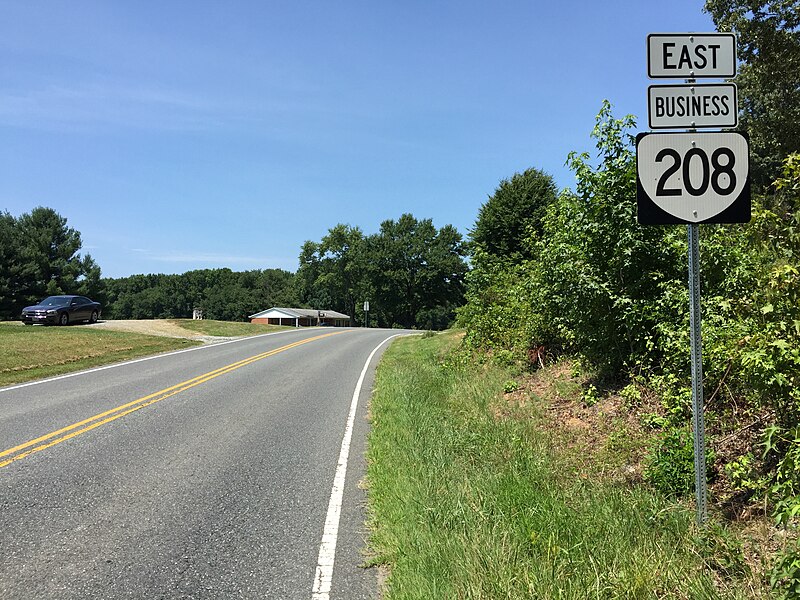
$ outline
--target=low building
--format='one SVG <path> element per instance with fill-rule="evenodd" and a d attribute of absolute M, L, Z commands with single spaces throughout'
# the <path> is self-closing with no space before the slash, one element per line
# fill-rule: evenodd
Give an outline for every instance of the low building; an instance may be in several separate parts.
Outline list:
<path fill-rule="evenodd" d="M 351 317 L 347 315 L 331 310 L 325 310 L 294 308 L 286 308 L 274 307 L 249 316 L 250 322 L 257 323 L 301 327 L 318 326 L 325 326 L 346 327 L 351 325 Z"/>

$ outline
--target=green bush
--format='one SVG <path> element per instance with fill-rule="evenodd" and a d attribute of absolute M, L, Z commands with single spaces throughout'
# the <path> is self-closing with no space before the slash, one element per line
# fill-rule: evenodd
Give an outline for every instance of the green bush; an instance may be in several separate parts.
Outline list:
<path fill-rule="evenodd" d="M 675 322 L 677 317 L 670 290 L 678 287 L 673 283 L 686 280 L 681 264 L 683 247 L 676 227 L 640 227 L 636 221 L 636 161 L 631 130 L 636 126 L 633 117 L 613 118 L 609 102 L 604 102 L 593 131 L 600 163 L 593 168 L 588 154 L 571 154 L 569 160 L 578 180 L 576 192 L 564 191 L 544 218 L 544 235 L 539 242 L 539 259 L 533 271 L 539 312 L 543 315 L 533 333 L 536 338 L 556 338 L 585 357 L 602 376 L 613 377 L 643 365 L 650 366 L 659 354 L 659 324 Z"/>
<path fill-rule="evenodd" d="M 644 478 L 658 490 L 668 496 L 678 497 L 690 495 L 695 489 L 693 436 L 691 432 L 686 429 L 672 429 L 666 430 L 647 458 L 644 474 Z M 708 477 L 710 471 L 709 466 L 713 465 L 714 457 L 713 453 L 707 450 L 706 460 Z"/>

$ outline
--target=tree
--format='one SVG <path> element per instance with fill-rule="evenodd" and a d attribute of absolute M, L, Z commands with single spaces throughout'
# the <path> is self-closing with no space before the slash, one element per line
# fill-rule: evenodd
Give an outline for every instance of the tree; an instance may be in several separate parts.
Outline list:
<path fill-rule="evenodd" d="M 329 230 L 319 243 L 308 241 L 304 243 L 300 256 L 300 266 L 297 275 L 303 303 L 316 308 L 325 308 L 345 313 L 356 319 L 356 307 L 360 300 L 364 300 L 365 272 L 363 248 L 364 236 L 360 228 L 344 224 L 338 224 Z"/>
<path fill-rule="evenodd" d="M 0 319 L 17 318 L 20 306 L 17 297 L 17 291 L 19 284 L 19 274 L 21 266 L 19 252 L 20 241 L 15 218 L 7 212 L 2 212 L 0 216 Z"/>
<path fill-rule="evenodd" d="M 365 237 L 359 228 L 341 224 L 335 225 L 319 243 L 307 241 L 301 251 L 297 282 L 303 304 L 319 308 L 329 308 L 347 313 L 359 324 L 361 302 L 368 299 L 371 304 L 372 322 L 382 326 L 420 327 L 438 329 L 446 327 L 452 319 L 456 308 L 463 301 L 463 281 L 467 266 L 464 260 L 464 246 L 461 235 L 450 224 L 437 231 L 430 219 L 419 221 L 407 213 L 397 221 L 389 220 L 382 222 L 379 233 Z"/>
<path fill-rule="evenodd" d="M 800 151 L 800 3 L 794 0 L 706 0 L 705 11 L 710 14 L 718 30 L 736 32 L 738 40 L 738 58 L 742 61 L 736 81 L 738 87 L 741 107 L 739 128 L 749 134 L 751 147 L 751 173 L 757 191 L 765 191 L 780 174 L 782 161 L 791 153 Z"/>
<path fill-rule="evenodd" d="M 551 176 L 535 168 L 531 168 L 502 181 L 492 197 L 481 207 L 474 227 L 470 233 L 472 240 L 471 255 L 473 268 L 466 277 L 466 304 L 459 312 L 459 323 L 467 329 L 466 343 L 474 347 L 498 349 L 519 355 L 527 351 L 532 342 L 530 331 L 536 319 L 530 287 L 530 262 L 537 258 L 532 251 L 543 234 L 544 219 L 550 206 L 557 202 L 556 186 Z"/>
<path fill-rule="evenodd" d="M 67 220 L 51 208 L 38 207 L 16 219 L 5 213 L 0 216 L 0 227 L 3 242 L 0 246 L 0 258 L 4 266 L 0 269 L 0 291 L 3 295 L 1 312 L 4 318 L 15 317 L 24 305 L 33 303 L 47 295 L 69 293 L 79 293 L 98 296 L 102 290 L 100 282 L 100 269 L 90 255 L 80 256 L 79 251 L 82 245 L 80 233 L 67 225 Z"/>
<path fill-rule="evenodd" d="M 457 307 L 463 303 L 464 282 L 467 266 L 464 260 L 465 250 L 461 235 L 450 224 L 437 231 L 430 219 L 418 220 L 410 214 L 404 214 L 397 221 L 389 220 L 382 222 L 379 233 L 367 239 L 368 262 L 367 267 L 375 297 L 372 308 L 382 326 L 421 327 L 439 329 L 446 327 L 453 318 Z"/>
<path fill-rule="evenodd" d="M 531 258 L 530 246 L 527 242 L 532 234 L 540 236 L 542 232 L 542 221 L 548 206 L 556 201 L 557 189 L 551 176 L 535 168 L 530 168 L 521 174 L 517 173 L 509 179 L 503 180 L 495 192 L 480 209 L 475 225 L 470 235 L 475 245 L 484 252 L 492 256 L 504 257 L 510 261 Z"/>

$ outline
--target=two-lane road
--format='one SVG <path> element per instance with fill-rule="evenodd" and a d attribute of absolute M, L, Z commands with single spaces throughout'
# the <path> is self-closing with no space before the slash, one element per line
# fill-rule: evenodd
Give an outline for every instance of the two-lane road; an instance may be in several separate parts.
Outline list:
<path fill-rule="evenodd" d="M 317 328 L 278 333 L 204 347 L 0 391 L 0 598 L 370 598 L 377 593 L 376 574 L 357 567 L 363 560 L 363 491 L 359 491 L 366 432 L 365 410 L 375 365 L 389 338 L 397 331 Z"/>

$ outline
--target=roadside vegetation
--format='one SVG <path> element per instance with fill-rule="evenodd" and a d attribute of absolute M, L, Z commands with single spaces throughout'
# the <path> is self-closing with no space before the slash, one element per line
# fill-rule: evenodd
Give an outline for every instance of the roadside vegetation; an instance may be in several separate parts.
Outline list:
<path fill-rule="evenodd" d="M 692 505 L 641 484 L 643 448 L 652 435 L 644 425 L 628 420 L 619 403 L 586 401 L 583 392 L 585 378 L 564 362 L 531 374 L 472 359 L 453 332 L 431 337 L 397 340 L 386 353 L 379 368 L 372 405 L 368 458 L 369 515 L 372 532 L 369 564 L 383 565 L 387 572 L 384 596 L 387 600 L 445 598 L 577 598 L 769 598 L 758 564 L 752 569 L 738 539 L 718 523 L 700 531 L 695 525 Z"/>
<path fill-rule="evenodd" d="M 694 493 L 689 342 L 686 229 L 681 226 L 639 226 L 636 221 L 636 120 L 631 116 L 616 119 L 608 102 L 603 103 L 592 132 L 596 153 L 572 153 L 567 161 L 576 175 L 577 188 L 554 194 L 547 175 L 532 168 L 503 182 L 481 210 L 470 237 L 473 265 L 467 279 L 466 305 L 459 311 L 458 324 L 466 330 L 463 350 L 501 366 L 532 372 L 569 358 L 583 375 L 576 393 L 587 407 L 623 397 L 622 409 L 630 420 L 647 424 L 641 484 L 669 498 L 691 502 Z M 721 30 L 736 30 L 740 46 L 741 68 L 742 128 L 749 133 L 753 159 L 753 204 L 750 224 L 701 227 L 701 273 L 708 477 L 711 507 L 726 536 L 763 525 L 769 528 L 756 570 L 775 598 L 800 598 L 800 233 L 800 138 L 795 134 L 800 112 L 800 16 L 797 2 L 708 1 L 706 7 Z M 512 239 L 498 238 L 497 231 L 505 231 Z"/>
<path fill-rule="evenodd" d="M 19 323 L 0 323 L 0 387 L 37 379 L 44 378 L 162 352 L 191 347 L 200 344 L 194 340 L 152 336 L 88 327 L 27 327 Z"/>

